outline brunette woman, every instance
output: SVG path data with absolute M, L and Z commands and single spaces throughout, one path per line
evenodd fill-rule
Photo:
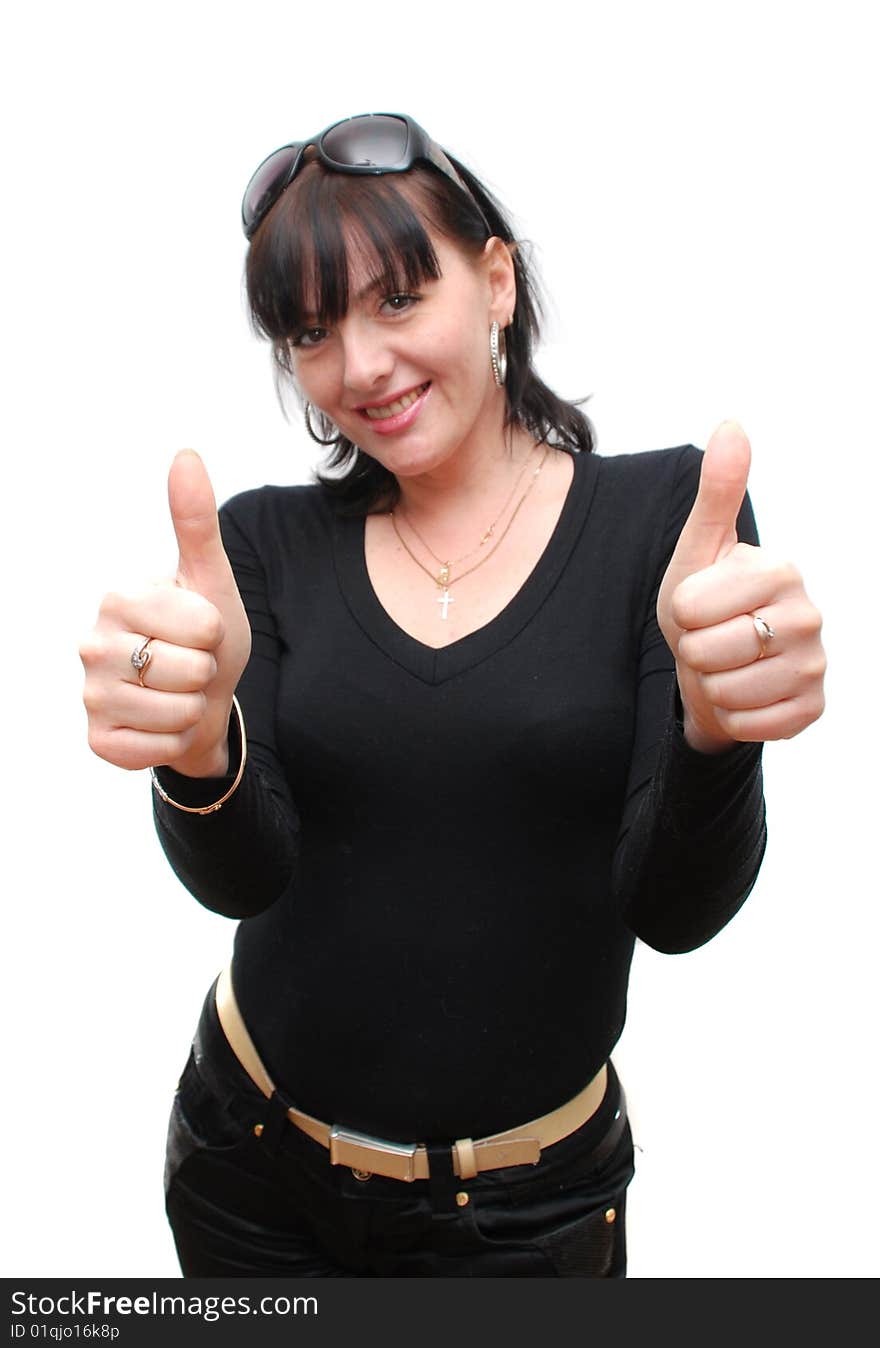
M 186 451 L 173 462 L 168 489 L 180 555 L 175 585 L 108 597 L 83 652 L 93 749 L 117 765 L 152 769 L 158 835 L 177 876 L 206 907 L 238 920 L 232 962 L 209 991 L 174 1103 L 167 1155 L 167 1206 L 184 1274 L 624 1276 L 626 1190 L 634 1168 L 623 1093 L 609 1057 L 622 1031 L 634 938 L 671 953 L 697 948 L 727 924 L 753 887 L 765 846 L 761 742 L 796 735 L 821 713 L 823 663 L 819 618 L 795 569 L 764 555 L 746 494 L 750 447 L 739 427 L 725 422 L 708 445 L 602 458 L 583 413 L 545 387 L 531 361 L 539 323 L 528 259 L 494 197 L 408 116 L 353 117 L 272 154 L 244 194 L 248 294 L 255 323 L 301 398 L 308 431 L 328 447 L 328 468 L 314 485 L 250 490 L 217 511 L 201 459 Z

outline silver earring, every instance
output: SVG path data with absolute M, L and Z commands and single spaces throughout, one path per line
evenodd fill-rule
M 506 338 L 498 322 L 494 320 L 490 328 L 490 354 L 491 364 L 496 386 L 503 387 L 506 379 L 507 367 Z
M 336 446 L 339 442 L 340 436 L 338 432 L 333 438 L 325 439 L 318 435 L 313 429 L 310 418 L 311 406 L 310 402 L 306 401 L 304 408 L 304 416 L 306 429 L 310 437 L 317 443 L 323 446 Z

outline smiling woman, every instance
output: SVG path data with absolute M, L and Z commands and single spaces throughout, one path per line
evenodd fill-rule
M 385 293 L 369 281 L 356 289 L 356 297 L 344 316 L 329 328 L 307 327 L 293 338 L 292 369 L 304 395 L 374 462 L 378 461 L 393 478 L 436 472 L 455 454 L 479 449 L 493 423 L 496 395 L 485 379 L 485 319 L 495 323 L 515 305 L 513 265 L 509 252 L 499 240 L 491 240 L 474 261 L 439 239 L 431 242 L 440 274 L 407 293 Z M 353 265 L 355 283 L 364 266 Z M 482 359 L 477 363 L 477 339 Z
M 328 416 L 318 423 L 322 438 L 336 444 L 329 465 L 348 469 L 335 491 L 358 512 L 394 503 L 399 489 L 394 471 L 362 449 L 363 416 L 349 419 L 352 410 L 381 405 L 430 381 L 430 370 L 408 382 L 406 364 L 395 374 L 400 383 L 375 397 L 372 386 L 383 374 L 369 363 L 389 358 L 366 323 L 347 322 L 346 365 L 334 376 L 345 384 L 341 408 L 326 405 L 334 391 L 310 384 L 311 353 L 329 340 L 342 319 L 386 318 L 388 327 L 404 320 L 410 341 L 429 345 L 431 360 L 446 359 L 468 364 L 469 405 L 455 408 L 459 422 L 474 413 L 474 370 L 483 370 L 485 335 L 462 306 L 481 304 L 481 323 L 497 321 L 505 366 L 504 396 L 495 398 L 505 425 L 524 429 L 537 442 L 549 437 L 575 452 L 592 448 L 591 428 L 580 410 L 556 396 L 539 378 L 531 361 L 539 329 L 536 294 L 526 254 L 497 202 L 462 164 L 435 150 L 450 172 L 438 172 L 432 160 L 416 164 L 406 173 L 365 174 L 332 170 L 315 148 L 302 153 L 295 181 L 251 229 L 252 241 L 245 270 L 255 327 L 271 341 L 280 372 L 297 378 L 307 399 Z M 480 332 L 479 353 L 461 349 Z M 456 286 L 433 284 L 455 272 Z M 336 478 L 324 482 L 332 492 Z M 427 301 L 429 317 L 419 312 Z
M 820 620 L 795 570 L 764 557 L 746 494 L 750 447 L 738 426 L 723 423 L 702 456 L 693 446 L 606 459 L 595 453 L 586 417 L 544 385 L 531 364 L 538 312 L 526 256 L 499 206 L 473 176 L 404 115 L 354 117 L 264 160 L 246 191 L 247 279 L 253 318 L 332 450 L 327 475 L 305 488 L 258 487 L 217 508 L 202 462 L 188 451 L 173 462 L 168 492 L 180 553 L 176 587 L 108 597 L 83 651 L 92 748 L 114 763 L 154 768 L 156 827 L 174 872 L 207 908 L 239 920 L 232 963 L 210 989 L 172 1109 L 166 1167 L 167 1209 L 185 1275 L 624 1277 L 625 1205 L 634 1157 L 623 1092 L 611 1059 L 624 1025 L 630 964 L 636 937 L 667 953 L 694 950 L 731 920 L 753 887 L 765 846 L 760 742 L 795 735 L 822 713 Z

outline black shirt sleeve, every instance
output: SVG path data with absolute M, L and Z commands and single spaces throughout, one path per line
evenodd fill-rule
M 220 512 L 221 533 L 252 629 L 252 654 L 237 690 L 246 728 L 247 760 L 242 782 L 219 811 L 206 815 L 190 814 L 166 803 L 154 792 L 154 817 L 159 838 L 173 870 L 184 885 L 205 907 L 230 918 L 248 918 L 265 910 L 281 896 L 293 880 L 298 852 L 299 820 L 275 746 L 274 731 L 277 680 L 281 645 L 269 604 L 264 569 L 249 539 L 224 507 Z M 241 757 L 235 716 L 230 725 L 230 775 L 219 778 L 188 778 L 168 768 L 158 769 L 161 785 L 173 799 L 184 805 L 204 806 L 220 798 L 231 785 Z
M 681 953 L 697 948 L 717 934 L 743 904 L 755 882 L 767 841 L 761 767 L 762 744 L 744 743 L 718 754 L 703 754 L 689 747 L 683 731 L 674 660 L 657 623 L 656 606 L 660 584 L 697 490 L 702 455 L 692 449 L 682 456 L 670 499 L 666 528 L 658 542 L 657 564 L 647 606 L 640 651 L 636 730 L 623 820 L 615 854 L 614 885 L 626 923 L 639 938 L 660 952 Z M 737 519 L 739 541 L 757 545 L 758 536 L 748 496 Z

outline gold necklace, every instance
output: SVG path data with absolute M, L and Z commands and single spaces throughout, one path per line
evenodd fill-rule
M 493 522 L 481 537 L 477 548 L 453 560 L 445 560 L 436 554 L 418 530 L 413 522 L 407 514 L 401 510 L 400 515 L 414 535 L 436 561 L 448 571 L 476 554 L 493 537 L 496 528 L 506 512 L 521 481 L 532 456 L 532 449 L 530 449 L 508 495 L 502 508 Z
M 395 516 L 393 509 L 389 513 L 394 530 L 400 542 L 410 557 L 423 572 L 431 577 L 435 584 L 442 592 L 436 602 L 441 605 L 441 619 L 448 620 L 448 606 L 455 601 L 450 592 L 451 585 L 450 568 L 455 563 L 449 562 L 441 563 L 440 571 L 435 575 L 413 552 L 401 534 Z M 546 445 L 541 461 L 533 472 L 528 485 L 514 509 L 508 522 L 494 546 L 476 563 L 456 577 L 455 583 L 471 574 L 486 562 L 503 541 L 510 529 L 518 513 L 532 489 L 546 461 L 550 446 Z

